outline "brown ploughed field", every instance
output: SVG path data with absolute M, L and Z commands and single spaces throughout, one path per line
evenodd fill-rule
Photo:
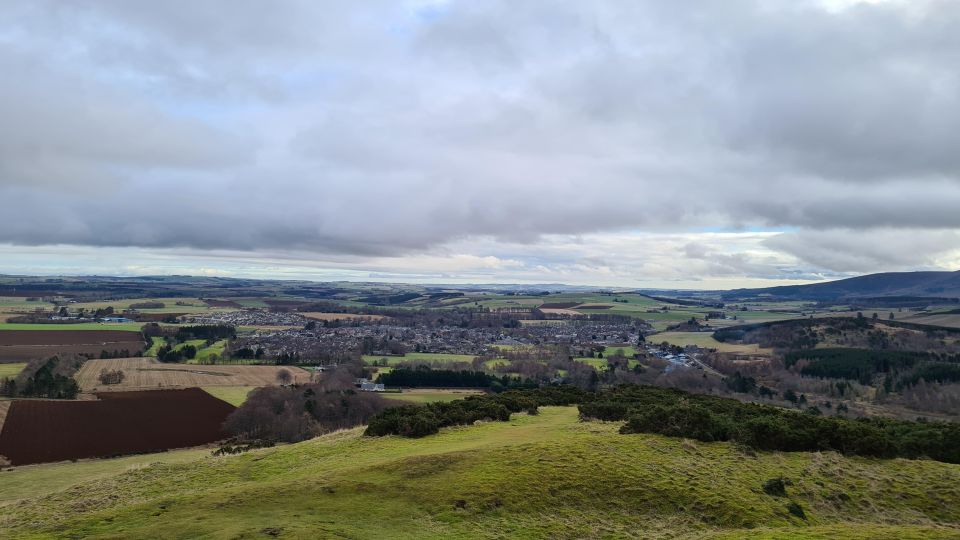
M 16 465 L 163 451 L 171 449 L 203 445 L 227 438 L 221 426 L 235 407 L 197 388 L 180 390 L 102 393 L 98 401 L 39 400 L 13 400 L 0 434 L 0 453 Z
M 105 350 L 110 352 L 126 350 L 132 353 L 143 350 L 145 345 L 139 332 L 112 330 L 5 330 L 0 332 L 0 361 L 24 361 L 34 358 L 45 358 L 57 355 L 68 355 L 86 353 L 96 355 Z

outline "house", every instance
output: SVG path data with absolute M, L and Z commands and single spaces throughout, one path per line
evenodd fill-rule
M 113 317 L 104 317 L 100 320 L 103 322 L 112 323 L 125 323 L 134 322 L 133 320 L 125 317 L 111 316 Z
M 378 383 L 366 382 L 361 384 L 360 389 L 361 391 L 376 392 L 381 392 L 385 391 L 384 384 Z

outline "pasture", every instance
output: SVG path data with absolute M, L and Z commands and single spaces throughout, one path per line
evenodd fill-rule
M 161 308 L 148 308 L 136 307 L 137 311 L 144 313 L 176 313 L 199 314 L 217 311 L 229 311 L 233 309 L 223 308 L 212 308 L 198 298 L 180 297 L 145 298 L 131 298 L 71 304 L 69 309 L 73 310 L 82 308 L 89 311 L 111 307 L 118 313 L 128 309 L 137 304 L 154 303 L 161 303 L 165 305 Z
M 355 319 L 380 320 L 387 318 L 383 315 L 371 314 L 330 313 L 320 312 L 303 312 L 299 314 L 311 319 L 321 321 L 348 320 Z
M 711 349 L 715 349 L 719 352 L 729 353 L 752 354 L 763 354 L 771 352 L 769 349 L 762 349 L 756 344 L 744 344 L 724 343 L 716 341 L 712 336 L 712 332 L 664 332 L 646 337 L 650 343 L 658 343 L 666 342 L 672 345 L 681 346 L 695 345 L 702 348 Z
M 12 537 L 171 537 L 252 538 L 279 531 L 280 536 L 366 538 L 389 536 L 395 538 L 586 538 L 611 537 L 712 538 L 956 538 L 960 529 L 960 471 L 954 466 L 932 461 L 849 459 L 833 453 L 758 453 L 748 456 L 731 443 L 706 443 L 652 435 L 620 435 L 618 422 L 579 422 L 576 407 L 542 407 L 539 416 L 517 414 L 509 421 L 443 429 L 438 435 L 418 439 L 362 437 L 362 428 L 332 433 L 309 441 L 219 458 L 174 454 L 179 462 L 140 465 L 165 459 L 144 456 L 133 471 L 126 460 L 35 466 L 9 472 L 18 487 L 0 497 L 17 505 L 0 503 L 0 528 Z M 768 495 L 761 489 L 766 479 L 790 478 L 789 498 Z M 794 518 L 785 508 L 794 501 L 807 511 L 806 519 Z M 33 478 L 48 482 L 36 493 L 28 489 Z M 50 485 L 48 467 L 55 467 L 60 476 Z
M 292 374 L 296 383 L 306 383 L 310 381 L 311 373 L 301 368 L 289 366 L 239 365 L 221 365 L 201 366 L 175 363 L 169 364 L 159 362 L 153 358 L 122 358 L 120 359 L 95 359 L 86 362 L 74 377 L 83 392 L 149 390 L 147 389 L 225 386 L 268 386 L 277 384 L 276 375 L 283 368 Z M 103 385 L 99 380 L 99 375 L 102 369 L 113 370 L 122 370 L 126 376 L 121 383 L 113 385 Z
M 104 393 L 95 401 L 41 400 L 14 400 L 11 404 L 0 437 L 0 453 L 16 465 L 161 451 L 169 449 L 203 445 L 225 438 L 221 425 L 235 407 L 195 388 L 182 390 Z
M 27 363 L 7 363 L 3 364 L 0 364 L 0 378 L 14 378 L 26 367 Z
M 238 407 L 245 402 L 250 392 L 256 388 L 255 386 L 208 386 L 201 389 L 213 396 L 226 402 L 236 407 Z
M 382 359 L 387 359 L 387 366 L 394 366 L 401 363 L 408 362 L 464 362 L 469 363 L 477 356 L 473 355 L 444 353 L 414 353 L 408 353 L 404 356 L 364 355 L 362 360 L 369 365 L 379 365 Z
M 3 472 L 3 489 L 0 489 L 0 510 L 5 505 L 12 504 L 25 499 L 39 497 L 82 483 L 105 481 L 122 474 L 135 474 L 139 470 L 152 465 L 185 463 L 210 458 L 210 448 L 190 448 L 147 454 L 142 454 L 119 457 L 27 465 L 9 469 Z

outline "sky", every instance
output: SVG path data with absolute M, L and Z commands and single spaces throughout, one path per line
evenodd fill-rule
M 713 289 L 803 283 L 883 271 L 960 269 L 960 2 L 949 0 L 739 0 L 509 1 L 403 0 L 352 2 L 301 0 L 253 1 L 0 1 L 0 70 L 0 273 L 136 275 L 163 274 L 431 283 L 562 283 L 599 286 Z

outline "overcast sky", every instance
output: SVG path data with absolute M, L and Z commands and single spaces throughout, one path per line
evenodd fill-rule
M 891 270 L 960 268 L 960 2 L 819 0 L 611 1 L 245 1 L 0 1 L 0 205 L 0 273 L 194 274 L 426 282 L 520 282 L 706 288 L 785 284 Z

